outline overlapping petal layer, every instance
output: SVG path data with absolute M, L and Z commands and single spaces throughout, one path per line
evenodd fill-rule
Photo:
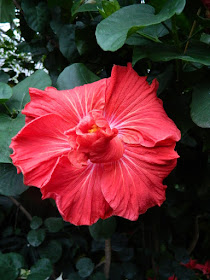
M 71 90 L 67 90 L 59 91 L 52 87 L 48 87 L 44 91 L 33 88 L 29 89 L 31 100 L 25 107 L 21 112 L 26 115 L 26 124 L 35 118 L 51 113 L 55 113 L 62 117 L 62 118 L 70 123 L 72 127 L 76 126 L 81 119 L 86 116 L 88 112 L 94 109 L 103 110 L 105 103 L 105 92 L 107 84 L 109 81 L 109 79 L 105 79 L 98 81 L 91 84 L 87 84 L 81 87 L 77 87 Z
M 106 103 L 105 114 L 110 126 L 117 128 L 121 137 L 125 143 L 132 144 L 140 144 L 149 147 L 155 146 L 157 142 L 161 142 L 165 145 L 172 143 L 180 139 L 180 132 L 171 119 L 169 119 L 163 108 L 161 100 L 157 98 L 156 92 L 158 84 L 155 79 L 150 86 L 146 81 L 146 77 L 140 77 L 132 68 L 130 63 L 128 67 L 114 66 L 112 72 L 110 83 L 108 86 L 106 94 Z
M 22 129 L 12 140 L 10 147 L 14 151 L 11 156 L 14 165 L 15 165 L 20 169 L 24 176 L 24 181 L 26 185 L 33 185 L 37 187 L 41 187 L 50 177 L 58 159 L 61 155 L 66 154 L 70 151 L 70 146 L 67 138 L 63 133 L 69 128 L 69 124 L 60 117 L 59 115 L 49 114 L 38 118 L 31 122 Z
M 141 146 L 126 145 L 123 158 L 117 161 L 105 166 L 101 181 L 102 192 L 106 200 L 113 209 L 114 214 L 132 220 L 136 220 L 140 214 L 144 213 L 149 208 L 155 205 L 161 205 L 165 199 L 165 188 L 167 187 L 162 184 L 163 179 L 168 175 L 175 166 L 178 156 L 174 149 L 174 145 L 164 147 L 162 146 L 148 148 Z
M 44 91 L 30 88 L 31 102 L 27 104 L 22 113 L 26 115 L 26 125 L 12 140 L 11 148 L 15 151 L 11 157 L 18 170 L 21 170 L 24 176 L 25 184 L 40 187 L 44 198 L 54 198 L 60 212 L 65 220 L 77 225 L 89 225 L 94 223 L 100 218 L 104 219 L 112 215 L 118 215 L 134 221 L 150 207 L 162 204 L 165 199 L 165 187 L 162 182 L 175 166 L 178 156 L 174 150 L 176 141 L 180 140 L 180 133 L 173 121 L 168 118 L 162 106 L 162 101 L 156 97 L 157 84 L 155 80 L 150 86 L 144 77 L 139 77 L 129 63 L 128 67 L 114 66 L 111 77 L 94 83 L 75 88 L 71 90 L 59 91 L 53 88 L 48 88 Z
M 82 169 L 74 168 L 70 163 L 67 157 L 62 157 L 56 167 L 48 183 L 41 189 L 44 199 L 49 197 L 55 199 L 58 208 L 64 219 L 76 225 L 89 225 L 95 223 L 100 218 L 104 219 L 110 217 L 113 213 L 111 208 L 104 198 L 101 189 L 101 178 L 103 171 L 103 166 L 100 164 L 96 164 L 88 163 L 90 164 Z

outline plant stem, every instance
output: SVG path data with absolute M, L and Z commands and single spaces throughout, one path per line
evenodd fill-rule
M 3 104 L 5 108 L 6 108 L 10 115 L 11 117 L 12 113 L 8 107 L 4 102 Z
M 30 213 L 23 207 L 21 203 L 20 203 L 14 198 L 10 196 L 9 197 L 14 204 L 23 212 L 30 222 L 32 219 L 32 217 Z
M 110 239 L 106 239 L 105 242 L 105 259 L 104 272 L 106 279 L 109 279 L 110 268 L 111 262 L 111 239 L 109 238 Z
M 190 33 L 189 33 L 187 42 L 185 46 L 184 53 L 185 54 L 188 48 L 190 39 L 192 36 L 194 30 L 196 26 L 197 21 L 195 19 L 191 28 Z M 201 7 L 200 7 L 197 12 L 197 16 L 199 16 L 201 11 Z
M 172 18 L 172 31 L 174 42 L 178 50 L 181 50 L 180 45 L 179 37 L 178 35 L 176 23 L 176 18 L 174 15 Z

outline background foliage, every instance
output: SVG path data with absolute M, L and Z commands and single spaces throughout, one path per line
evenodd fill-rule
M 166 279 L 174 274 L 179 280 L 202 279 L 209 279 L 202 271 L 189 269 L 183 265 L 194 259 L 203 264 L 210 259 L 210 188 L 210 171 L 209 158 L 210 136 L 209 132 L 210 122 L 210 20 L 209 1 L 189 0 L 151 0 L 144 4 L 134 0 L 13 0 L 0 0 L 0 23 L 10 22 L 10 28 L 7 32 L 0 30 L 1 59 L 0 84 L 0 247 L 0 280 L 26 279 L 30 280 L 63 279 L 77 280 L 82 279 L 101 280 L 106 279 L 103 272 L 104 254 L 104 238 L 112 238 L 112 259 L 110 279 L 145 279 L 149 278 Z M 11 139 L 24 125 L 24 117 L 19 113 L 29 100 L 28 87 L 44 88 L 51 85 L 61 89 L 66 89 L 92 82 L 105 77 L 109 77 L 113 64 L 125 65 L 130 61 L 139 75 L 147 75 L 149 83 L 156 77 L 160 83 L 158 94 L 164 103 L 164 108 L 182 132 L 182 139 L 177 145 L 177 150 L 180 156 L 177 167 L 165 181 L 168 186 L 165 201 L 161 208 L 155 207 L 150 209 L 135 222 L 113 217 L 105 221 L 100 221 L 89 228 L 84 226 L 76 227 L 63 221 L 52 201 L 42 201 L 38 189 L 24 187 L 22 175 L 17 175 L 9 156 L 11 152 L 9 146 Z

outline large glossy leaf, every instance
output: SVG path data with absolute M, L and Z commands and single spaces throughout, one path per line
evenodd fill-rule
M 81 63 L 75 63 L 70 66 L 66 67 L 61 73 L 58 78 L 57 82 L 57 86 L 59 90 L 70 89 L 74 88 L 74 87 L 83 85 L 89 83 L 95 82 L 95 81 L 99 80 L 99 77 L 97 76 L 89 70 L 86 66 Z
M 40 259 L 36 264 L 31 267 L 30 272 L 31 272 L 27 279 L 28 280 L 41 280 L 48 279 L 48 277 L 52 274 L 53 270 L 52 265 L 49 259 L 43 258 L 44 259 Z
M 120 6 L 117 0 L 114 0 L 110 1 L 102 0 L 102 9 L 99 9 L 100 14 L 104 17 L 102 18 L 106 18 L 115 12 L 120 9 Z
M 127 37 L 141 28 L 152 25 L 160 23 L 172 17 L 175 13 L 180 14 L 184 8 L 186 1 L 184 0 L 168 0 L 167 2 L 159 14 L 155 15 L 154 12 L 155 12 L 153 7 L 145 4 L 141 4 L 133 5 L 122 8 L 110 16 L 99 23 L 96 29 L 96 35 L 97 41 L 103 50 L 108 51 L 115 51 L 122 47 L 125 42 Z
M 210 65 L 210 58 L 209 54 L 210 52 L 210 48 L 207 46 L 203 44 L 197 45 L 195 46 L 191 45 L 187 51 L 186 54 L 182 54 L 184 53 L 179 51 L 173 46 L 168 46 L 160 44 L 156 44 L 152 43 L 139 47 L 135 47 L 133 55 L 133 65 L 141 59 L 146 57 L 149 58 L 154 61 L 169 61 L 175 59 L 179 59 L 185 61 L 199 63 L 206 65 Z
M 10 196 L 15 196 L 20 194 L 24 192 L 28 187 L 26 187 L 23 183 L 23 178 L 22 174 L 17 174 L 17 171 L 15 167 L 11 164 L 2 164 L 4 163 L 0 164 L 0 193 L 1 195 Z
M 160 42 L 160 40 L 158 38 L 162 37 L 168 34 L 169 32 L 167 28 L 162 24 L 160 24 L 162 23 L 146 27 L 141 30 L 141 29 L 137 31 L 137 34 L 139 34 L 144 37 L 151 40 L 156 42 Z M 165 23 L 168 27 L 169 29 L 170 25 L 170 21 L 166 21 Z
M 73 62 L 78 55 L 78 53 L 75 41 L 75 25 L 71 24 L 67 25 L 62 26 L 62 28 L 61 33 L 57 36 L 59 36 L 59 47 L 62 54 L 71 62 Z
M 0 162 L 3 163 L 11 163 L 10 155 L 11 153 L 9 146 L 11 142 L 11 138 L 17 134 L 19 130 L 23 127 L 25 123 L 25 119 L 23 115 L 20 114 L 16 117 L 18 118 L 13 119 L 10 117 L 6 115 L 2 114 L 1 116 L 0 114 Z
M 210 82 L 204 81 L 206 82 L 201 83 L 194 88 L 192 96 L 191 111 L 191 116 L 194 123 L 203 128 L 210 128 Z
M 48 22 L 49 18 L 48 17 L 48 8 L 46 3 L 42 2 L 38 3 L 37 7 L 34 2 L 30 0 L 22 0 L 21 4 L 21 8 L 23 9 L 25 19 L 30 27 L 32 29 L 37 32 L 39 32 L 43 30 Z
M 19 254 L 15 253 L 10 253 L 4 254 L 0 253 L 0 279 L 3 280 L 14 280 L 18 278 L 20 267 L 21 269 L 24 265 L 24 261 L 23 257 Z
M 51 80 L 47 73 L 46 72 L 42 70 L 38 70 L 33 74 L 22 81 L 14 87 L 13 88 L 13 95 L 7 103 L 7 105 L 11 110 L 20 111 L 22 110 L 26 103 L 28 103 L 30 100 L 29 92 L 28 91 L 29 87 L 34 87 L 40 89 L 45 89 L 46 87 L 51 85 Z
M 3 103 L 9 99 L 12 95 L 12 91 L 11 87 L 4 83 L 1 83 L 0 81 L 0 103 Z
M 72 10 L 72 15 L 75 15 L 77 13 L 85 12 L 98 11 L 97 5 L 98 7 L 98 5 L 94 3 L 86 3 L 80 6 L 79 7 L 77 10 Z
M 0 22 L 3 23 L 8 22 L 12 22 L 12 21 L 15 16 L 15 7 L 12 0 L 0 0 Z
M 0 82 L 3 83 L 7 83 L 10 77 L 9 75 L 2 70 L 0 70 Z
M 101 2 L 101 0 L 90 1 L 89 4 L 86 0 L 87 3 L 84 3 L 84 1 L 76 0 L 78 1 L 74 1 L 74 5 L 73 3 L 71 10 L 72 16 L 73 16 L 78 13 L 85 12 L 97 12 L 99 8 L 101 8 L 102 7 Z

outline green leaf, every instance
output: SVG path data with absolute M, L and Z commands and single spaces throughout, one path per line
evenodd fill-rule
M 93 271 L 94 267 L 94 265 L 91 259 L 89 258 L 82 258 L 76 263 L 76 267 L 78 270 L 78 274 L 82 277 L 84 278 L 90 276 Z
M 102 9 L 99 9 L 100 14 L 104 17 L 102 18 L 106 18 L 115 12 L 120 9 L 120 6 L 117 0 L 109 0 L 111 1 L 102 0 Z
M 53 268 L 51 263 L 49 259 L 43 258 L 44 259 L 40 259 L 35 265 L 31 267 L 31 273 L 28 277 L 27 280 L 44 280 L 48 278 L 53 272 Z
M 32 245 L 33 247 L 37 247 L 44 241 L 45 237 L 45 230 L 43 229 L 36 229 L 38 230 L 33 230 L 29 231 L 29 233 L 27 235 L 27 239 L 31 246 Z
M 210 128 L 210 83 L 209 81 L 205 81 L 200 83 L 195 87 L 194 88 L 192 96 L 191 111 L 191 117 L 194 123 L 203 128 Z
M 1 23 L 12 22 L 13 18 L 14 20 L 15 14 L 15 8 L 14 4 L 12 0 L 0 0 L 0 21 Z
M 0 82 L 3 83 L 7 83 L 10 77 L 8 74 L 1 70 L 0 71 Z
M 169 32 L 167 28 L 161 23 L 158 24 L 146 27 L 141 30 L 138 30 L 137 33 L 146 38 L 155 42 L 160 42 L 160 40 L 158 38 L 162 37 L 168 34 Z M 169 23 L 168 21 L 164 23 L 168 26 L 170 25 L 170 21 Z
M 85 84 L 94 82 L 100 79 L 99 78 L 98 76 L 97 76 L 92 72 L 84 65 L 81 63 L 75 63 L 65 68 L 61 73 L 58 78 L 57 82 L 57 86 L 59 90 L 72 89 L 77 86 L 80 86 Z
M 75 41 L 75 25 L 71 24 L 67 25 L 61 26 L 63 27 L 59 36 L 59 47 L 62 54 L 71 62 L 73 62 L 78 55 L 78 53 Z
M 147 39 L 139 34 L 140 33 L 136 33 L 132 34 L 129 38 L 128 37 L 125 43 L 126 44 L 133 46 L 141 46 L 148 45 L 150 43 L 149 39 Z
M 139 29 L 148 26 L 160 23 L 170 18 L 175 14 L 180 14 L 184 8 L 186 1 L 184 0 L 168 0 L 159 14 L 155 15 L 153 7 L 145 4 L 141 4 L 133 5 L 122 8 L 110 16 L 99 23 L 96 29 L 96 35 L 97 41 L 101 48 L 106 51 L 115 51 L 122 47 L 126 40 L 128 36 L 135 32 Z
M 42 224 L 42 219 L 39 217 L 35 216 L 34 215 L 30 224 L 31 229 L 38 229 Z
M 62 218 L 50 217 L 51 218 L 47 218 L 44 222 L 45 225 L 49 231 L 50 232 L 54 232 L 54 233 L 59 231 L 63 228 L 64 224 L 63 225 L 63 220 Z
M 192 43 L 185 55 L 181 52 L 178 51 L 174 46 L 170 46 L 159 44 L 157 44 L 151 43 L 144 46 L 134 48 L 132 64 L 134 65 L 141 59 L 146 57 L 149 58 L 154 61 L 168 61 L 176 59 L 179 59 L 185 61 L 196 63 L 200 63 L 204 65 L 210 65 L 210 61 L 209 50 L 208 46 L 207 46 L 203 44 L 199 45 L 193 45 Z
M 24 266 L 24 261 L 23 257 L 19 254 L 15 253 L 11 253 L 3 254 L 0 253 L 0 279 L 3 280 L 13 280 L 17 279 L 18 276 L 21 268 Z
M 76 13 L 87 12 L 95 12 L 93 11 L 97 12 L 98 10 L 98 4 L 92 3 L 86 3 L 80 6 L 79 7 L 77 10 L 71 10 L 73 11 L 72 15 L 75 15 Z
M 49 16 L 47 4 L 43 2 L 39 2 L 37 6 L 35 5 L 33 1 L 29 0 L 22 0 L 21 3 L 21 7 L 23 10 L 25 19 L 28 24 L 30 28 L 37 32 L 39 32 L 43 30 L 48 23 L 49 19 Z
M 209 45 L 210 45 L 210 35 L 205 33 L 202 33 L 201 36 L 200 41 Z
M 40 246 L 38 250 L 41 258 L 48 258 L 52 263 L 56 263 L 60 258 L 62 254 L 62 247 L 60 243 L 58 241 L 54 240 L 50 240 L 48 244 L 45 246 Z
M 4 83 L 1 83 L 0 81 L 0 103 L 3 103 L 9 99 L 12 95 L 12 91 L 11 87 Z
M 34 87 L 43 90 L 47 87 L 51 85 L 51 80 L 49 76 L 46 72 L 42 70 L 38 70 L 33 74 L 22 81 L 14 87 L 13 88 L 13 95 L 7 103 L 7 105 L 11 110 L 15 110 L 20 111 L 24 108 L 25 104 L 29 102 L 30 100 L 29 92 L 28 91 L 29 87 Z
M 17 134 L 20 129 L 24 126 L 25 122 L 25 117 L 21 114 L 20 114 L 14 119 L 6 115 L 2 114 L 1 116 L 0 114 L 0 152 L 1 156 L 0 158 L 0 162 L 5 163 L 11 163 L 10 155 L 12 150 L 9 147 L 9 146 L 11 142 L 11 138 Z
M 20 194 L 24 192 L 28 187 L 26 187 L 23 183 L 23 178 L 22 174 L 17 174 L 17 171 L 15 167 L 11 164 L 7 164 L 0 164 L 0 193 L 1 195 L 10 196 L 15 196 Z
M 116 227 L 116 221 L 115 217 L 111 217 L 105 220 L 99 219 L 96 223 L 91 226 L 89 226 L 89 230 L 92 237 L 96 240 L 102 240 L 110 238 L 115 231 Z

